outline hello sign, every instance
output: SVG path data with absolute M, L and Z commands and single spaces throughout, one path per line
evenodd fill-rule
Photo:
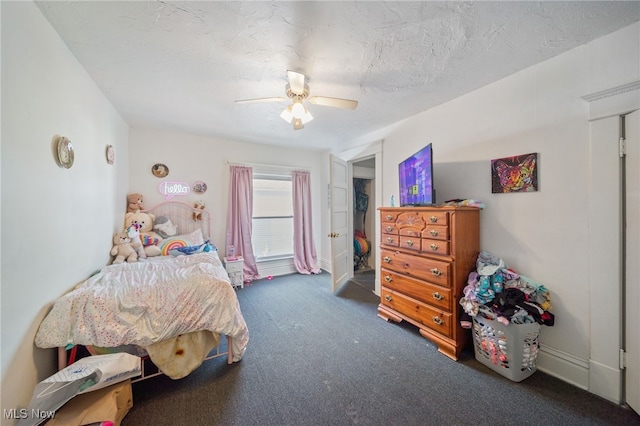
M 190 185 L 186 183 L 182 182 L 162 182 L 159 186 L 159 192 L 164 195 L 166 200 L 171 200 L 175 196 L 184 196 L 190 194 Z

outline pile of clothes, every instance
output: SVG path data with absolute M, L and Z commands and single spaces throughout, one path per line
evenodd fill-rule
M 464 311 L 460 321 L 463 328 L 472 329 L 472 317 L 479 315 L 492 320 L 496 320 L 506 325 L 517 324 L 537 323 L 553 327 L 555 319 L 554 315 L 550 313 L 551 307 L 549 292 L 544 286 L 506 267 L 503 260 L 486 251 L 480 251 L 476 263 L 477 270 L 469 274 L 467 286 L 463 290 L 464 295 L 459 302 Z
M 448 206 L 453 206 L 457 207 L 466 206 L 479 207 L 477 208 L 483 209 L 485 208 L 485 204 L 479 201 L 472 199 L 452 199 L 444 202 L 443 205 Z

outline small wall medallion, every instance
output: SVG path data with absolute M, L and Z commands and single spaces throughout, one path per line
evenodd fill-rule
M 169 168 L 165 165 L 161 163 L 157 163 L 152 166 L 152 174 L 157 177 L 159 178 L 163 178 L 169 175 Z
M 73 165 L 74 161 L 74 153 L 73 146 L 70 140 L 63 136 L 56 136 L 54 139 L 56 160 L 59 166 L 69 169 Z
M 206 192 L 207 188 L 207 184 L 205 182 L 201 181 L 197 181 L 193 183 L 193 191 L 196 193 L 202 193 Z
M 115 154 L 113 146 L 109 144 L 109 145 L 106 146 L 106 159 L 108 164 L 113 165 L 115 161 Z

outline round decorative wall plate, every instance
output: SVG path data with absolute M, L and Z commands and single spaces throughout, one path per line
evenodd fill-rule
M 59 165 L 63 167 L 68 169 L 73 165 L 74 161 L 74 153 L 73 146 L 70 140 L 63 136 L 58 136 L 56 143 L 56 159 Z
M 114 164 L 115 160 L 115 154 L 113 146 L 109 144 L 109 145 L 106 146 L 106 157 L 107 163 L 111 165 Z
M 205 182 L 201 181 L 197 181 L 193 183 L 193 191 L 197 193 L 202 193 L 206 192 L 207 188 L 207 184 Z
M 157 177 L 159 178 L 163 178 L 169 175 L 169 168 L 165 165 L 161 163 L 157 163 L 152 166 L 152 174 Z

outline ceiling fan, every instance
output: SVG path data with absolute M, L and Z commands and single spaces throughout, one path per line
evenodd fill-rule
M 309 96 L 309 87 L 305 82 L 306 78 L 305 75 L 288 69 L 287 74 L 289 83 L 285 87 L 285 92 L 288 97 L 274 97 L 238 100 L 234 101 L 237 103 L 252 103 L 281 102 L 290 99 L 292 102 L 280 115 L 284 120 L 293 125 L 294 130 L 299 130 L 305 127 L 303 126 L 314 118 L 304 105 L 303 101 L 307 100 L 312 104 L 337 108 L 355 110 L 359 101 L 338 98 L 319 96 Z

